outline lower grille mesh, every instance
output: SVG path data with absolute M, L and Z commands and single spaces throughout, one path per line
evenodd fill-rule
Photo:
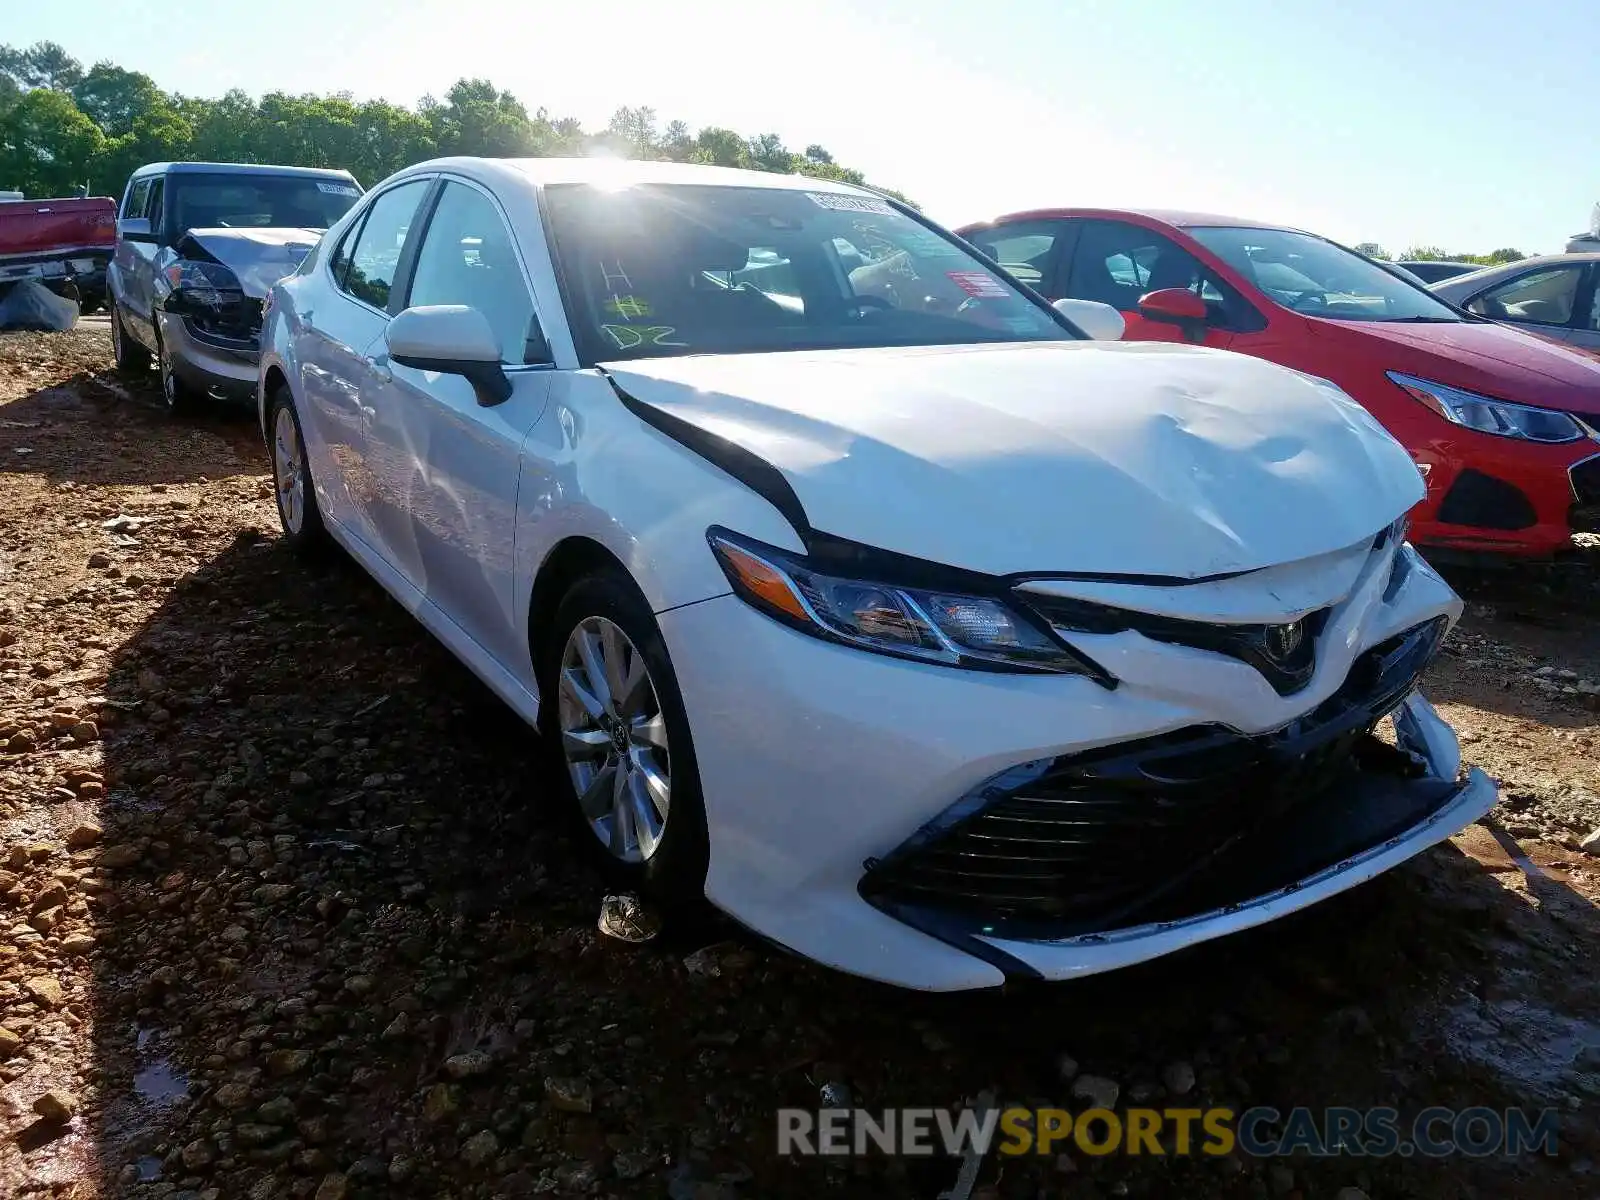
M 1408 694 L 1438 644 L 1444 624 L 1435 620 L 1363 654 L 1339 692 L 1289 727 L 1252 737 L 1215 726 L 1197 727 L 1044 762 L 1010 773 L 982 798 L 981 807 L 947 827 L 924 832 L 868 870 L 860 889 L 868 900 L 886 907 L 903 904 L 962 912 L 992 922 L 1046 922 L 1062 933 L 1109 927 L 1159 899 L 1264 821 L 1291 808 L 1314 803 L 1360 759 L 1397 754 L 1371 737 L 1374 724 Z

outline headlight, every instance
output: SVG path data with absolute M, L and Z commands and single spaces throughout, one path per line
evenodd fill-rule
M 1115 684 L 1103 669 L 1063 644 L 1000 597 L 894 584 L 818 572 L 803 558 L 714 527 L 707 532 L 711 548 L 737 595 L 763 613 L 812 636 L 888 655 L 965 668 L 1023 672 L 1089 675 L 1106 684 Z
M 169 311 L 209 311 L 227 308 L 242 303 L 244 295 L 241 283 L 233 271 L 219 263 L 179 259 L 165 267 L 157 277 L 158 298 Z
M 1497 400 L 1459 389 L 1394 372 L 1388 372 L 1387 377 L 1414 398 L 1450 422 L 1485 433 L 1542 443 L 1561 443 L 1579 440 L 1594 433 L 1585 425 L 1567 413 Z

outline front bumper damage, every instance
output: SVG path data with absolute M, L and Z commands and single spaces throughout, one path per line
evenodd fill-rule
M 990 963 L 1010 978 L 1061 978 L 1099 973 L 1266 923 L 1359 885 L 1447 838 L 1491 809 L 1498 795 L 1492 780 L 1475 768 L 1462 777 L 1455 735 L 1414 687 L 1414 672 L 1403 682 L 1407 693 L 1393 712 L 1395 748 L 1371 738 L 1370 729 L 1396 699 L 1384 690 L 1346 706 L 1338 696 L 1296 726 L 1325 717 L 1322 727 L 1270 739 L 1230 737 L 1225 751 L 1249 762 L 1208 779 L 1155 779 L 1147 769 L 1140 782 L 1152 804 L 1140 805 L 1103 780 L 1120 774 L 1123 787 L 1140 755 L 1116 746 L 1112 772 L 1070 763 L 1028 764 L 977 790 L 954 825 L 922 831 L 894 854 L 870 866 L 859 887 L 864 898 L 887 914 Z M 1196 799 L 1203 792 L 1228 800 L 1226 814 Z M 1203 753 L 1216 755 L 1223 740 L 1212 736 Z M 1195 755 L 1165 755 L 1170 765 Z
M 203 320 L 192 314 L 158 309 L 162 340 L 176 373 L 190 387 L 228 401 L 248 402 L 254 399 L 259 357 L 260 301 L 246 301 L 254 308 L 227 324 L 211 316 Z
M 1254 666 L 1223 650 L 1173 644 L 1160 626 L 1073 636 L 1119 683 L 1110 691 L 1088 677 L 993 675 L 904 662 L 822 642 L 781 626 L 730 594 L 657 614 L 689 713 L 711 837 L 707 898 L 754 931 L 826 965 L 904 987 L 947 992 L 997 986 L 1010 978 L 1068 979 L 1130 965 L 1273 920 L 1358 885 L 1450 836 L 1491 809 L 1496 789 L 1479 771 L 1462 775 L 1454 735 L 1416 691 L 1417 678 L 1462 604 L 1441 577 L 1410 549 L 1382 545 L 1260 576 L 1149 590 L 1177 616 L 1220 611 L 1241 622 L 1282 607 L 1314 609 L 1339 594 L 1321 625 L 1311 680 L 1284 695 Z M 979 863 L 969 835 L 1015 836 L 1015 823 L 1075 807 L 1105 818 L 1078 831 L 1084 854 L 1059 835 L 1052 846 L 1012 848 L 1042 863 Z M 1388 717 L 1397 727 L 1393 745 L 1370 735 Z M 1106 603 L 1117 599 L 1095 584 L 1077 590 Z

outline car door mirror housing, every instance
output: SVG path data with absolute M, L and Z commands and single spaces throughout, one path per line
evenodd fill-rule
M 477 309 L 463 305 L 412 306 L 393 317 L 386 330 L 385 339 L 391 361 L 415 369 L 463 376 L 474 386 L 480 403 L 486 406 L 503 402 L 511 396 L 511 384 L 501 365 L 501 347 L 485 315 Z
M 156 242 L 156 236 L 152 229 L 148 218 L 138 217 L 136 218 L 125 218 L 118 221 L 117 231 L 119 238 L 130 241 L 139 242 Z
M 1116 308 L 1101 302 L 1071 298 L 1064 298 L 1053 301 L 1053 307 L 1092 339 L 1112 341 L 1120 340 L 1126 328 L 1125 319 Z
M 1192 291 L 1182 288 L 1167 288 L 1149 292 L 1141 297 L 1138 303 L 1139 314 L 1148 320 L 1188 327 L 1198 326 L 1203 327 L 1208 318 L 1208 311 L 1205 301 Z

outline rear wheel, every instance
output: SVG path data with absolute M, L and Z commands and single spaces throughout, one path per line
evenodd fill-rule
M 200 409 L 205 399 L 204 393 L 187 383 L 177 374 L 170 354 L 158 328 L 156 336 L 157 362 L 164 402 L 168 412 L 175 416 L 191 416 Z
M 269 443 L 276 500 L 284 537 L 292 550 L 303 555 L 313 555 L 325 549 L 328 539 L 313 486 L 300 424 L 287 386 L 280 386 L 271 397 L 268 416 Z
M 129 336 L 123 323 L 119 306 L 113 302 L 111 306 L 111 332 L 114 360 L 117 370 L 124 373 L 134 373 L 148 370 L 151 362 L 151 357 L 148 351 Z
M 612 876 L 669 909 L 686 910 L 702 900 L 709 852 L 706 822 L 688 721 L 666 648 L 649 606 L 630 580 L 616 570 L 580 578 L 562 599 L 540 655 L 540 726 L 561 765 L 557 785 L 568 813 L 586 832 L 579 833 Z

